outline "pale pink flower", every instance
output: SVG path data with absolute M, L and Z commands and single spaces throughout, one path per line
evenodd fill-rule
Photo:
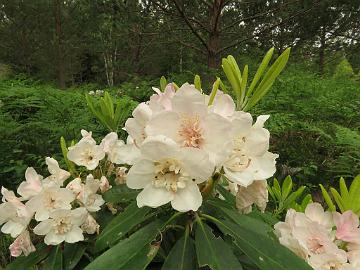
M 41 181 L 43 178 L 41 175 L 37 174 L 37 173 L 34 168 L 30 167 L 28 167 L 25 172 L 25 177 L 26 181 L 23 181 L 19 186 L 17 190 L 17 193 L 25 199 L 28 199 L 40 193 L 42 189 L 42 185 Z
M 51 175 L 44 179 L 43 181 L 49 181 L 49 183 L 54 183 L 57 185 L 62 186 L 64 181 L 70 177 L 70 173 L 67 171 L 60 168 L 58 163 L 55 159 L 48 157 L 46 157 L 45 161 L 48 167 L 48 171 L 49 171 Z
M 99 188 L 102 194 L 103 193 L 107 191 L 111 188 L 111 184 L 110 186 L 108 179 L 104 176 L 103 175 L 100 179 L 100 183 Z
M 223 91 L 218 90 L 212 105 L 211 104 L 210 109 L 211 111 L 224 117 L 224 118 L 231 119 L 235 112 L 235 104 L 231 96 L 222 92 Z
M 145 103 L 140 103 L 134 110 L 132 114 L 133 118 L 128 118 L 125 124 L 125 129 L 128 133 L 133 139 L 134 140 L 134 144 L 138 146 L 139 147 L 147 136 L 145 132 L 145 127 L 151 118 L 153 113 L 150 107 Z
M 236 206 L 240 211 L 244 213 L 248 213 L 252 211 L 252 206 L 253 204 L 257 205 L 262 212 L 264 212 L 268 201 L 268 195 L 267 182 L 265 181 L 259 180 L 261 181 L 254 181 L 253 183 L 246 187 L 239 186 L 238 193 L 237 191 L 236 198 Z
M 96 233 L 99 234 L 100 225 L 99 227 L 99 225 L 93 217 L 89 214 L 88 214 L 86 219 L 85 222 L 81 225 L 81 229 L 88 234 L 92 234 Z
M 36 250 L 30 238 L 29 232 L 28 230 L 24 230 L 15 240 L 9 247 L 9 248 L 11 255 L 11 256 L 16 257 L 20 256 L 22 253 L 26 256 L 28 256 L 30 253 L 35 251 Z
M 171 111 L 172 107 L 171 101 L 175 94 L 175 89 L 174 84 L 170 83 L 165 87 L 164 92 L 161 92 L 160 89 L 154 87 L 152 88 L 156 93 L 157 94 L 153 94 L 150 98 L 149 104 L 150 108 L 154 111 L 163 111 L 161 110 Z
M 355 215 L 350 209 L 342 214 L 335 212 L 333 214 L 334 222 L 336 226 L 336 238 L 340 240 L 342 240 L 348 242 L 360 243 L 360 235 L 359 220 L 359 216 Z
M 334 225 L 333 219 L 331 213 L 327 211 L 324 211 L 323 207 L 318 203 L 311 203 L 306 207 L 305 212 L 305 214 L 310 220 L 319 224 L 330 230 L 331 230 Z

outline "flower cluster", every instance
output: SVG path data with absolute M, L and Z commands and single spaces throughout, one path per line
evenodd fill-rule
M 281 244 L 287 247 L 310 264 L 315 270 L 353 270 L 360 269 L 360 238 L 359 217 L 351 211 L 347 211 L 342 214 L 335 212 L 324 211 L 321 205 L 317 203 L 310 203 L 303 214 L 292 209 L 288 210 L 286 217 L 285 222 L 280 222 L 275 225 L 275 231 L 279 238 Z
M 156 93 L 146 102 L 139 104 L 133 112 L 133 117 L 127 120 L 125 128 L 140 151 L 137 159 L 129 170 L 126 184 L 133 189 L 143 189 L 137 198 L 138 206 L 158 207 L 170 202 L 173 208 L 179 211 L 197 210 L 202 205 L 202 197 L 200 187 L 216 172 L 221 172 L 234 186 L 249 187 L 255 180 L 264 181 L 275 173 L 275 161 L 277 155 L 269 152 L 269 132 L 263 126 L 269 116 L 259 116 L 254 124 L 251 114 L 240 111 L 236 111 L 233 99 L 219 90 L 213 99 L 197 90 L 193 85 L 185 84 L 176 90 L 173 84 L 168 84 L 163 93 L 154 87 Z
M 228 186 L 238 190 L 237 205 L 245 212 L 249 212 L 253 203 L 257 204 L 261 210 L 265 209 L 267 199 L 266 180 L 274 174 L 276 155 L 269 152 L 269 132 L 262 126 L 269 116 L 259 116 L 254 124 L 251 114 L 235 110 L 234 99 L 220 91 L 211 97 L 196 89 L 193 85 L 185 84 L 176 90 L 173 84 L 168 84 L 164 92 L 154 88 L 156 93 L 146 102 L 139 104 L 125 124 L 125 129 L 129 135 L 126 143 L 118 138 L 115 132 L 108 133 L 98 145 L 91 132 L 81 131 L 82 139 L 67 149 L 67 160 L 82 168 L 69 172 L 60 168 L 57 160 L 47 157 L 46 162 L 50 175 L 44 178 L 32 168 L 26 169 L 25 180 L 17 188 L 18 198 L 13 191 L 2 188 L 3 202 L 0 206 L 0 219 L 1 231 L 10 235 L 16 239 L 10 247 L 12 256 L 27 255 L 35 249 L 30 239 L 29 228 L 37 235 L 44 236 L 44 242 L 48 245 L 57 245 L 63 242 L 73 243 L 84 240 L 84 233 L 90 234 L 99 233 L 99 226 L 94 217 L 94 213 L 100 210 L 105 203 L 101 194 L 111 188 L 107 177 L 114 176 L 111 180 L 113 184 L 125 184 L 132 189 L 142 189 L 137 198 L 137 206 L 159 207 L 170 202 L 174 209 L 181 212 L 198 210 L 202 203 L 202 191 L 215 174 L 223 174 L 229 182 Z M 109 211 L 115 213 L 116 209 L 108 204 Z

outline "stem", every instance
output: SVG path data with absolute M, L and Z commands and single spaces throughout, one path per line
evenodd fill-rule
M 201 191 L 202 195 L 203 195 L 203 199 L 204 199 L 208 198 L 211 194 L 214 188 L 220 179 L 221 175 L 219 172 L 217 172 L 210 178 L 205 186 Z

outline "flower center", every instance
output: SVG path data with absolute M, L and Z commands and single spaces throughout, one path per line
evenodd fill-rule
M 238 171 L 236 172 L 242 171 L 249 167 L 251 162 L 251 158 L 244 154 L 244 150 L 243 152 L 245 141 L 245 137 L 239 136 L 234 139 L 234 147 L 233 152 L 230 157 L 226 163 L 226 167 L 233 171 Z
M 325 250 L 324 246 L 318 238 L 315 237 L 313 238 L 308 239 L 307 244 L 309 250 L 315 254 L 320 254 L 324 252 Z
M 183 142 L 183 146 L 188 147 L 200 148 L 204 141 L 203 134 L 203 130 L 200 125 L 200 121 L 198 116 L 186 116 L 181 119 L 180 129 L 178 133 L 181 138 Z
M 58 234 L 64 234 L 70 231 L 72 227 L 71 219 L 68 217 L 62 217 L 55 220 L 54 221 L 54 225 L 53 223 L 55 233 Z
M 44 205 L 47 209 L 53 209 L 58 207 L 57 198 L 56 199 L 56 194 L 51 193 L 47 193 L 45 196 Z
M 86 149 L 83 154 L 82 156 L 84 161 L 87 163 L 91 162 L 94 158 L 94 155 L 91 149 Z
M 165 159 L 155 163 L 155 176 L 153 181 L 153 185 L 158 188 L 165 188 L 169 191 L 176 192 L 178 188 L 185 188 L 186 185 L 184 181 L 186 180 L 186 174 L 181 171 L 181 167 L 180 163 L 176 160 L 172 159 Z

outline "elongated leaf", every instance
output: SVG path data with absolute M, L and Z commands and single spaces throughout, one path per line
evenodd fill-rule
M 156 255 L 158 251 L 160 246 L 158 242 L 153 244 L 148 244 L 126 264 L 126 270 L 145 270 L 150 262 L 151 262 Z
M 336 211 L 336 207 L 332 201 L 330 196 L 328 192 L 326 190 L 322 184 L 320 184 L 320 186 L 322 193 L 323 196 L 325 201 L 327 204 L 330 211 Z
M 109 93 L 106 91 L 104 94 L 104 99 L 108 109 L 109 114 L 112 119 L 114 118 L 114 108 L 113 101 Z
M 219 228 L 223 233 L 231 235 L 233 237 L 235 245 L 250 258 L 250 260 L 262 270 L 286 270 L 290 269 L 303 270 L 310 270 L 312 269 L 306 262 L 290 251 L 290 250 L 271 238 L 255 232 L 250 228 L 245 228 L 231 222 L 224 220 L 218 220 L 214 219 L 213 221 L 217 224 Z
M 45 244 L 41 244 L 41 245 L 36 246 L 36 251 L 32 253 L 27 256 L 22 256 L 15 259 L 11 264 L 7 265 L 6 269 L 9 270 L 31 269 L 33 266 L 42 261 L 48 256 L 51 248 Z
M 160 79 L 160 90 L 163 92 L 164 91 L 167 84 L 167 81 L 165 77 L 163 75 Z
M 272 57 L 274 50 L 274 48 L 271 48 L 266 54 L 263 59 L 254 77 L 246 94 L 247 96 L 251 96 L 250 95 L 254 89 L 261 77 L 263 73 L 267 67 Z
M 343 202 L 343 201 L 340 195 L 337 190 L 331 187 L 330 189 L 330 193 L 331 192 L 336 203 L 342 213 L 346 211 L 347 210 L 344 205 Z
M 234 209 L 235 207 L 236 201 L 236 197 L 227 190 L 222 186 L 221 185 L 217 185 L 216 188 L 220 194 L 224 197 L 226 201 L 230 203 L 233 207 Z
M 61 137 L 60 140 L 60 144 L 64 160 L 70 173 L 74 175 L 75 173 L 76 172 L 74 163 L 67 158 L 68 149 L 64 137 Z
M 125 236 L 125 234 L 129 232 L 133 227 L 147 219 L 147 215 L 150 211 L 150 208 L 145 207 L 141 208 L 138 208 L 136 202 L 134 202 L 125 209 L 125 211 L 117 215 L 104 229 L 98 237 L 95 246 L 97 252 L 107 247 L 111 246 L 117 241 Z
M 50 254 L 47 259 L 43 268 L 41 269 L 46 270 L 63 270 L 63 255 L 62 250 L 60 245 L 56 246 L 53 246 Z
M 220 82 L 220 78 L 216 78 L 218 79 L 214 82 L 212 89 L 209 100 L 208 105 L 212 105 L 215 98 L 217 92 L 219 88 Z
M 112 187 L 112 188 L 103 194 L 103 197 L 106 202 L 114 203 L 127 202 L 134 200 L 139 192 L 135 190 L 131 189 L 130 189 L 124 184 L 125 185 L 120 185 Z
M 239 270 L 243 268 L 233 253 L 230 247 L 220 238 L 216 238 L 212 232 L 211 228 L 199 219 L 197 219 L 197 225 L 195 233 L 195 243 L 198 262 L 200 267 L 208 266 L 214 270 Z
M 144 248 L 150 245 L 152 241 L 153 241 L 165 224 L 165 221 L 157 220 L 149 224 L 130 236 L 130 237 L 120 241 L 120 242 L 98 257 L 85 268 L 87 270 L 111 269 L 112 270 L 129 270 L 128 265 L 134 265 L 134 259 L 138 260 L 142 259 L 146 259 L 144 255 Z
M 305 189 L 305 186 L 300 186 L 302 187 L 299 187 L 296 191 L 291 193 L 286 199 L 283 204 L 284 209 L 285 208 L 289 208 L 292 203 L 293 203 L 301 196 Z
M 222 63 L 222 67 L 225 74 L 227 78 L 230 83 L 235 94 L 238 99 L 240 98 L 240 84 L 238 80 L 235 76 L 233 72 L 232 67 L 228 60 L 225 58 L 223 58 Z
M 243 72 L 243 75 L 242 76 L 240 88 L 241 88 L 241 103 L 243 102 L 245 95 L 246 88 L 247 84 L 248 76 L 248 65 L 245 65 Z
M 201 85 L 201 80 L 199 75 L 195 75 L 194 80 L 194 85 L 196 89 L 200 91 L 202 90 Z
M 284 68 L 285 67 L 289 57 L 290 53 L 290 47 L 283 52 L 269 69 L 266 73 L 263 79 L 259 85 L 254 92 L 249 101 L 244 110 L 248 110 L 256 104 L 268 91 L 274 82 L 275 80 Z
M 63 255 L 64 261 L 64 270 L 70 270 L 75 269 L 76 265 L 78 264 L 85 252 L 87 246 L 85 244 L 81 243 L 74 243 L 70 244 L 66 243 L 64 247 Z
M 285 200 L 287 198 L 291 191 L 293 186 L 293 184 L 291 176 L 287 176 L 284 181 L 282 185 L 282 199 Z
M 182 238 L 179 239 L 171 250 L 165 261 L 163 266 L 162 266 L 161 270 L 185 270 L 196 269 L 196 258 L 195 247 L 193 239 L 189 238 L 189 234 L 185 234 Z
M 352 210 L 358 211 L 360 210 L 360 174 L 353 179 L 349 189 L 349 194 L 351 203 L 350 205 Z M 357 210 L 358 208 L 359 210 Z
M 346 209 L 350 209 L 350 201 L 349 192 L 346 185 L 344 178 L 341 177 L 339 182 L 340 192 L 344 206 Z

